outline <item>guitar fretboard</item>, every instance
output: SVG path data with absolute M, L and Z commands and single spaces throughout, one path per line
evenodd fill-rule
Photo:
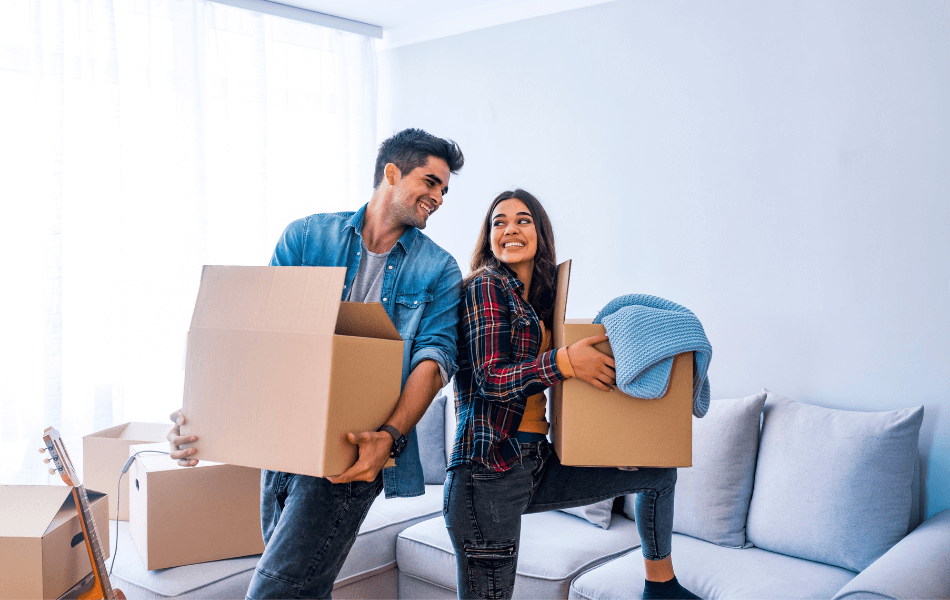
M 86 491 L 83 485 L 81 484 L 74 488 L 78 497 L 78 501 L 81 509 L 81 514 L 84 524 L 84 531 L 88 537 L 89 545 L 92 550 L 93 560 L 93 568 L 96 572 L 98 581 L 101 582 L 103 594 L 107 600 L 114 600 L 115 596 L 109 580 L 101 550 L 101 546 L 95 521 L 92 515 Z

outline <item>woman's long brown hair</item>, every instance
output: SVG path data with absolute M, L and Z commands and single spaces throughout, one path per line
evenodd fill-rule
M 527 301 L 548 328 L 552 328 L 556 269 L 556 260 L 554 234 L 547 214 L 540 202 L 530 192 L 520 189 L 500 193 L 490 205 L 483 222 L 473 253 L 470 268 L 471 272 L 463 284 L 463 288 L 475 277 L 488 269 L 501 270 L 502 263 L 492 253 L 490 241 L 491 222 L 494 209 L 502 201 L 514 198 L 524 202 L 533 218 L 537 235 L 537 248 L 529 293 Z

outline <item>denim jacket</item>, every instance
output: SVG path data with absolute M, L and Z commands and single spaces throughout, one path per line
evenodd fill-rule
M 437 361 L 444 377 L 451 378 L 457 369 L 457 346 L 458 304 L 461 281 L 461 272 L 454 258 L 416 228 L 410 227 L 402 235 L 388 256 L 381 291 L 381 302 L 405 343 L 402 376 L 403 387 L 412 370 L 425 359 Z M 342 299 L 346 298 L 358 269 L 361 251 L 361 232 L 366 209 L 365 205 L 356 212 L 315 214 L 292 222 L 285 230 L 277 244 L 270 262 L 270 266 L 343 266 L 347 268 Z M 382 471 L 386 497 L 402 497 L 417 496 L 424 493 L 424 479 L 415 430 L 407 434 L 408 442 L 402 455 L 396 459 L 396 467 Z

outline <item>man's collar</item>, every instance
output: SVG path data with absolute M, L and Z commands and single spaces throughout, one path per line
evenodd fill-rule
M 361 236 L 362 229 L 368 204 L 367 203 L 357 210 L 345 225 L 344 230 L 349 227 L 353 228 L 356 234 Z M 412 246 L 419 234 L 419 230 L 415 227 L 408 227 L 397 241 L 407 253 Z

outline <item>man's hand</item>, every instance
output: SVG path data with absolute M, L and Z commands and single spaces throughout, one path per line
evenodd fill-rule
M 168 431 L 167 438 L 170 443 L 170 457 L 174 460 L 181 466 L 188 466 L 192 467 L 198 465 L 198 460 L 186 458 L 196 453 L 197 449 L 192 447 L 181 449 L 181 445 L 194 442 L 198 439 L 197 436 L 180 436 L 180 428 L 185 422 L 185 418 L 180 409 L 171 414 L 169 419 L 176 424 Z
M 357 481 L 373 481 L 377 476 L 389 458 L 393 443 L 393 439 L 387 432 L 377 432 L 347 433 L 347 440 L 358 446 L 358 460 L 353 466 L 340 475 L 327 478 L 331 483 L 336 484 Z
M 608 337 L 604 334 L 581 339 L 567 348 L 569 358 L 576 377 L 603 391 L 611 391 L 616 380 L 615 365 L 614 359 L 593 347 L 596 344 L 608 341 Z

